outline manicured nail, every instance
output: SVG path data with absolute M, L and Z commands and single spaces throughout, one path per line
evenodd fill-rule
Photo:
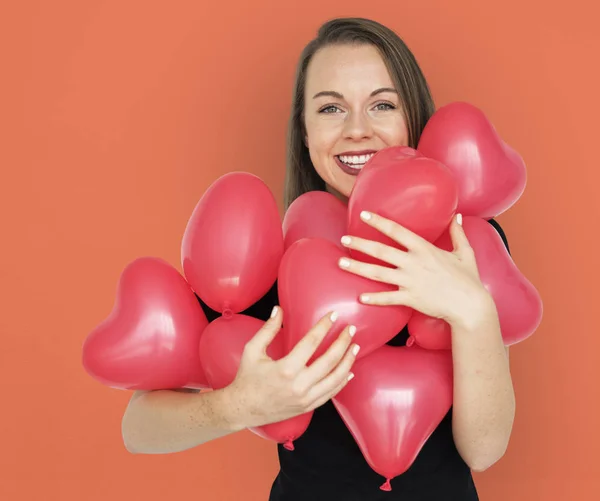
M 371 218 L 371 214 L 367 211 L 362 211 L 360 215 L 361 219 L 367 221 Z
M 336 321 L 338 317 L 338 313 L 334 311 L 334 312 L 331 313 L 330 318 L 331 321 L 334 322 Z
M 341 239 L 341 243 L 344 245 L 350 245 L 352 240 L 351 237 L 347 236 L 343 236 Z
M 350 265 L 350 261 L 346 258 L 341 258 L 339 261 L 339 263 L 340 267 L 344 268 L 348 268 Z
M 278 308 L 279 307 L 275 306 L 272 311 L 271 314 L 271 318 L 273 318 L 277 315 L 278 309 Z
M 349 373 L 347 380 L 349 381 L 353 379 L 354 375 L 353 373 Z
M 361 295 L 360 297 L 361 301 L 366 303 L 370 301 L 370 297 L 367 295 Z
M 352 324 L 349 328 L 349 334 L 352 338 L 356 333 L 357 328 L 353 325 Z
M 358 353 L 360 349 L 360 346 L 359 345 L 355 345 L 352 350 L 353 355 L 356 356 Z
M 462 213 L 461 215 L 460 213 L 456 215 L 456 219 L 458 224 L 461 225 L 462 225 Z

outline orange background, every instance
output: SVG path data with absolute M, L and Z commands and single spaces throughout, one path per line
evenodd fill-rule
M 598 164 L 593 148 L 598 144 L 598 99 L 599 10 L 592 1 L 571 0 L 568 5 L 518 0 L 375 2 L 328 0 L 237 2 L 80 1 L 76 0 L 3 2 L 0 13 L 0 83 L 1 247 L 0 276 L 1 388 L 0 499 L 5 500 L 265 500 L 277 467 L 274 445 L 247 432 L 228 437 L 184 453 L 161 456 L 128 455 L 121 442 L 120 421 L 130 393 L 100 386 L 83 371 L 80 360 L 84 336 L 111 311 L 118 276 L 127 263 L 141 255 L 160 256 L 179 268 L 179 241 L 195 203 L 213 180 L 230 170 L 246 170 L 261 176 L 279 198 L 284 177 L 284 141 L 294 68 L 299 52 L 322 21 L 335 16 L 358 15 L 374 18 L 397 30 L 415 52 L 431 84 L 438 105 L 461 99 L 482 107 L 505 139 L 524 155 L 530 176 L 525 194 L 511 210 L 498 218 L 508 235 L 515 261 L 543 295 L 546 316 L 536 335 L 510 351 L 518 404 L 514 433 L 507 454 L 496 466 L 476 477 L 482 501 L 600 499 L 599 462 L 600 341 L 596 335 L 597 225 L 600 206 Z

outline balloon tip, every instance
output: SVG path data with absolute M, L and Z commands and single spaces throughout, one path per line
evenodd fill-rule
M 222 316 L 226 319 L 230 319 L 233 317 L 233 313 L 231 309 L 227 307 L 226 306 L 223 310 Z
M 384 491 L 388 492 L 392 490 L 391 485 L 389 477 L 384 484 L 379 488 L 383 491 Z
M 407 348 L 408 347 L 411 347 L 415 344 L 415 340 L 414 336 L 410 335 L 406 343 Z
M 290 451 L 294 451 L 295 449 L 293 442 L 291 439 L 288 439 L 283 445 L 285 449 L 289 450 Z

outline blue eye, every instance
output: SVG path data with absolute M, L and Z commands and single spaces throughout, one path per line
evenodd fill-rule
M 330 114 L 339 112 L 343 111 L 335 105 L 327 105 L 319 110 L 319 113 Z M 378 103 L 375 107 L 376 110 L 381 111 L 393 110 L 396 109 L 396 106 L 390 103 L 385 102 L 383 103 Z
M 376 105 L 376 108 L 380 109 L 382 111 L 393 109 L 397 109 L 396 108 L 393 104 L 389 103 L 380 103 Z M 381 108 L 379 107 L 384 107 L 386 108 Z
M 325 107 L 320 109 L 319 112 L 320 113 L 332 113 L 332 111 L 325 111 L 328 110 L 334 110 L 333 113 L 335 113 L 335 110 L 339 110 L 340 109 L 336 107 L 338 106 L 333 105 L 329 105 Z

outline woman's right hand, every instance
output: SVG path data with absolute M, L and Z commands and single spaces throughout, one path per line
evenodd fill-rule
M 338 393 L 353 376 L 350 371 L 359 349 L 358 345 L 349 346 L 356 329 L 352 326 L 347 326 L 323 355 L 318 358 L 308 367 L 307 364 L 335 321 L 337 315 L 332 312 L 321 319 L 296 345 L 287 356 L 275 361 L 267 355 L 267 348 L 281 329 L 283 313 L 281 307 L 275 307 L 272 316 L 250 341 L 246 344 L 236 377 L 232 383 L 224 389 L 241 428 L 255 427 L 284 420 L 312 410 L 324 404 Z

